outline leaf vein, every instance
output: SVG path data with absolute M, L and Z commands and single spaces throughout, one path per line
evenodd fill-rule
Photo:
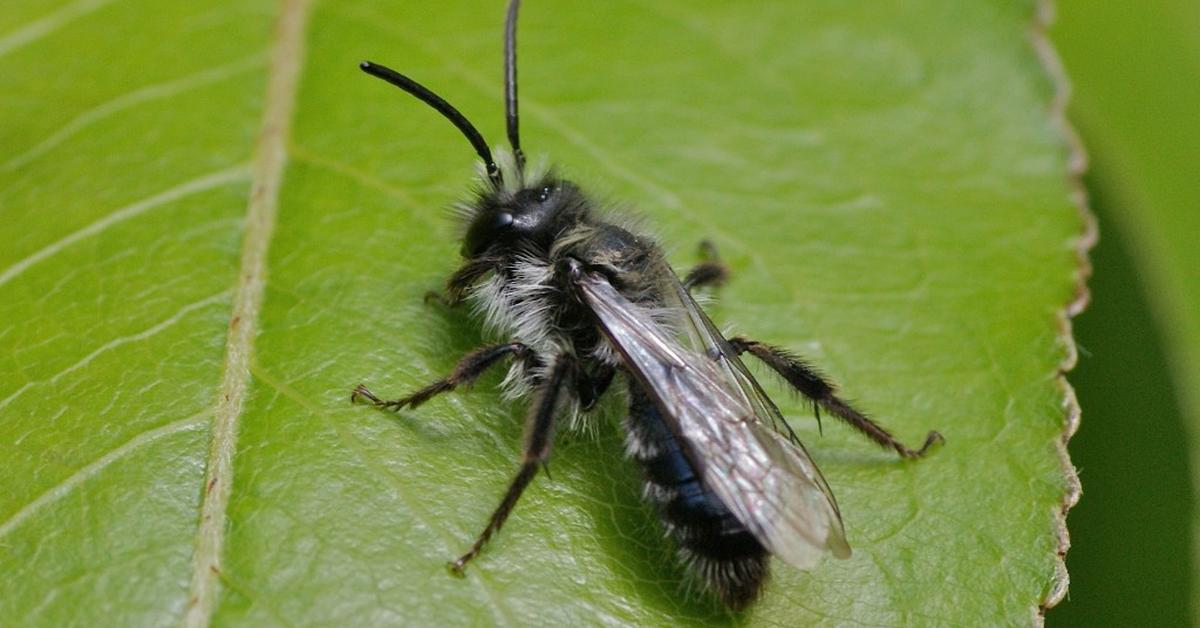
M 0 37 L 0 57 L 36 41 L 52 33 L 68 23 L 109 4 L 114 0 L 77 0 L 23 26 L 19 27 Z
M 221 301 L 230 295 L 231 290 L 226 290 L 219 293 L 186 305 L 167 318 L 152 326 L 139 332 L 115 338 L 105 343 L 71 365 L 45 380 L 28 382 L 12 394 L 0 401 L 0 411 L 17 398 L 29 388 L 36 385 L 57 383 L 61 378 L 86 366 L 96 358 L 105 353 L 127 344 L 147 339 L 171 327 L 192 312 Z
M 98 121 L 138 105 L 157 100 L 167 99 L 189 91 L 233 77 L 265 64 L 265 54 L 258 53 L 226 65 L 212 68 L 177 79 L 140 88 L 111 99 L 76 116 L 26 151 L 11 158 L 3 165 L 3 170 L 10 172 L 34 160 Z
M 366 187 L 377 190 L 413 206 L 417 205 L 416 199 L 406 191 L 343 162 L 321 155 L 301 146 L 293 145 L 291 149 L 292 158 L 316 168 L 342 175 Z
M 0 286 L 4 285 L 36 264 L 56 254 L 80 241 L 100 233 L 115 225 L 136 217 L 151 210 L 190 195 L 246 179 L 248 172 L 244 164 L 228 169 L 208 174 L 188 181 L 155 195 L 138 201 L 116 210 L 52 243 L 13 264 L 0 273 Z
M 192 565 L 188 601 L 183 623 L 190 628 L 209 626 L 217 603 L 228 505 L 232 490 L 233 462 L 238 427 L 250 378 L 249 368 L 266 279 L 267 252 L 272 234 L 287 157 L 287 148 L 304 52 L 304 42 L 310 2 L 306 0 L 282 0 L 267 75 L 267 91 L 260 132 L 251 168 L 252 178 L 237 288 L 234 296 L 221 383 L 219 387 Z
M 66 479 L 44 492 L 17 511 L 0 526 L 0 538 L 5 537 L 27 520 L 39 510 L 62 498 L 118 460 L 160 439 L 173 434 L 193 429 L 204 424 L 203 418 L 210 414 L 209 409 L 191 416 L 141 433 L 80 469 Z

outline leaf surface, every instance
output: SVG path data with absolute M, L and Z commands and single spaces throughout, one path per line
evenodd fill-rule
M 1072 358 L 1062 310 L 1077 296 L 1081 223 L 1068 186 L 1067 145 L 1051 114 L 1055 88 L 1029 41 L 1035 4 L 927 2 L 917 7 L 845 6 L 841 3 L 609 3 L 571 8 L 529 1 L 521 21 L 522 141 L 606 201 L 634 207 L 684 269 L 701 238 L 714 240 L 735 274 L 709 311 L 721 325 L 801 352 L 842 384 L 845 393 L 914 445 L 932 428 L 944 432 L 949 444 L 926 461 L 902 463 L 838 424 L 819 433 L 803 403 L 763 376 L 837 493 L 854 556 L 803 575 L 777 563 L 764 600 L 737 618 L 688 590 L 654 513 L 639 500 L 639 471 L 623 455 L 619 400 L 612 399 L 589 433 L 560 432 L 550 477 L 538 477 L 500 535 L 460 581 L 443 567 L 474 540 L 517 466 L 524 408 L 501 401 L 493 375 L 474 388 L 395 416 L 348 404 L 348 390 L 359 381 L 396 396 L 446 373 L 460 355 L 487 340 L 468 314 L 424 306 L 420 298 L 456 268 L 458 244 L 441 208 L 462 197 L 470 181 L 472 153 L 452 128 L 421 104 L 357 72 L 362 58 L 393 65 L 447 97 L 496 142 L 503 137 L 499 7 L 292 1 L 185 5 L 77 0 L 54 8 L 22 0 L 0 20 L 0 64 L 4 157 L 0 175 L 6 247 L 0 253 L 0 457 L 7 462 L 0 507 L 0 619 L 37 624 L 84 623 L 100 614 L 116 623 L 327 624 L 541 624 L 580 623 L 942 624 L 1027 622 L 1059 592 L 1060 514 L 1073 486 L 1060 451 L 1070 405 L 1057 371 Z M 293 33 L 303 44 L 299 75 L 282 96 L 267 89 L 288 63 L 269 54 Z M 264 156 L 277 147 L 286 158 L 280 190 L 264 186 Z M 265 276 L 247 266 L 247 249 L 264 255 Z M 273 117 L 279 96 L 295 103 L 294 116 Z M 246 356 L 244 378 L 224 373 L 240 354 Z M 278 15 L 307 11 L 296 33 Z M 266 197 L 273 230 L 255 221 Z

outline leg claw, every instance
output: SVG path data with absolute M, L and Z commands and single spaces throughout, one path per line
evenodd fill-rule
M 916 450 L 907 449 L 901 453 L 904 458 L 915 459 L 924 457 L 934 449 L 944 444 L 946 439 L 937 431 L 930 431 L 925 441 L 920 449 Z
M 460 557 L 460 559 L 447 563 L 447 568 L 451 575 L 457 577 L 461 578 L 465 576 L 465 562 Z

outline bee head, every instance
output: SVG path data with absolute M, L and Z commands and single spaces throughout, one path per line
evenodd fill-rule
M 514 192 L 506 192 L 487 187 L 468 209 L 470 220 L 463 243 L 462 254 L 468 258 L 478 257 L 489 249 L 523 249 L 546 250 L 557 235 L 580 218 L 586 204 L 578 188 L 570 182 L 548 174 Z
M 504 47 L 506 132 L 512 151 L 512 170 L 506 166 L 503 175 L 484 138 L 464 115 L 437 94 L 410 78 L 382 65 L 364 61 L 360 66 L 363 71 L 396 86 L 430 106 L 455 126 L 469 142 L 483 162 L 486 183 L 474 202 L 465 208 L 469 223 L 463 245 L 463 256 L 474 257 L 495 246 L 548 248 L 550 240 L 579 215 L 585 205 L 578 189 L 572 184 L 551 175 L 527 175 L 524 170 L 525 158 L 520 145 L 517 98 L 516 26 L 520 0 L 510 0 L 506 17 Z

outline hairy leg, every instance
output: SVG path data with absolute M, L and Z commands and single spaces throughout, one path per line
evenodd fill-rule
M 476 379 L 506 356 L 512 355 L 528 364 L 535 362 L 537 358 L 526 344 L 515 342 L 483 347 L 470 352 L 460 360 L 450 374 L 408 396 L 392 400 L 382 400 L 363 385 L 358 385 L 351 394 L 351 403 L 360 397 L 365 398 L 378 407 L 398 410 L 406 406 L 415 408 L 437 395 L 452 390 L 460 385 L 469 385 Z
M 466 292 L 488 273 L 497 270 L 500 261 L 492 258 L 483 258 L 469 261 L 461 267 L 447 280 L 444 292 L 432 291 L 427 291 L 423 298 L 425 304 L 436 302 L 447 307 L 456 307 L 465 301 Z
M 813 401 L 818 411 L 822 409 L 847 423 L 883 447 L 892 448 L 905 458 L 915 458 L 923 456 L 935 445 L 944 441 L 943 437 L 936 431 L 929 432 L 924 443 L 919 449 L 910 449 L 898 440 L 883 427 L 870 419 L 836 395 L 836 388 L 823 377 L 817 370 L 786 350 L 756 341 L 736 337 L 729 340 L 730 344 L 738 353 L 749 352 L 781 376 L 796 390 Z
M 559 356 L 555 361 L 548 377 L 542 382 L 526 420 L 524 449 L 521 466 L 511 483 L 499 505 L 493 513 L 487 525 L 469 550 L 450 564 L 450 569 L 461 576 L 467 563 L 476 557 L 490 538 L 499 531 L 515 506 L 524 490 L 535 476 L 539 467 L 547 462 L 551 449 L 556 408 L 568 389 L 577 367 L 568 356 Z
M 685 276 L 682 282 L 686 290 L 698 287 L 709 286 L 718 287 L 728 280 L 729 270 L 720 259 L 714 244 L 707 240 L 702 240 L 699 247 L 702 261 L 690 270 Z
M 609 388 L 615 375 L 615 368 L 607 365 L 600 365 L 591 374 L 581 369 L 576 376 L 576 392 L 580 402 L 580 410 L 587 411 L 593 408 L 599 399 Z

